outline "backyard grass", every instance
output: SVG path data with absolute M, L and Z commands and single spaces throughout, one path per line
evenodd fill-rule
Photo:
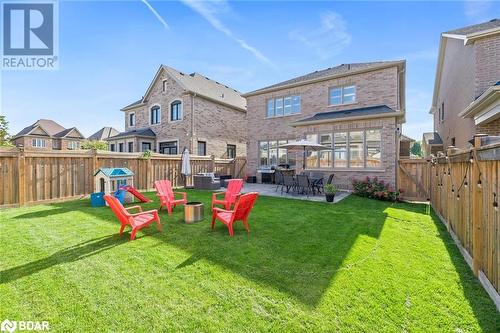
M 183 209 L 178 207 L 170 218 L 164 211 L 160 216 L 165 229 L 161 234 L 153 227 L 140 231 L 135 241 L 128 241 L 129 233 L 118 236 L 119 223 L 108 208 L 90 208 L 88 199 L 0 211 L 0 250 L 1 298 L 0 319 L 49 321 L 52 331 L 140 331 L 145 332 L 168 331 L 254 331 L 431 332 L 500 332 L 500 316 L 436 216 L 427 214 L 425 205 L 394 204 L 351 196 L 334 205 L 324 203 L 266 197 L 260 197 L 250 217 L 250 235 L 246 234 L 240 222 L 235 228 L 235 238 L 229 238 L 226 226 L 219 223 L 213 233 L 209 227 L 210 192 L 188 190 L 188 198 L 206 203 L 205 221 L 192 225 L 182 224 Z M 157 203 L 143 204 L 144 209 L 156 208 Z

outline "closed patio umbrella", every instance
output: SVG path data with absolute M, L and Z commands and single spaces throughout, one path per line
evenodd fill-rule
M 185 187 L 187 184 L 187 175 L 188 177 L 191 173 L 190 159 L 189 155 L 189 151 L 186 147 L 183 152 L 182 154 L 181 167 L 181 174 L 183 174 L 185 178 Z
M 306 150 L 315 151 L 325 150 L 329 148 L 320 144 L 313 142 L 305 140 L 301 140 L 299 141 L 293 142 L 281 145 L 279 148 L 283 148 L 289 150 L 287 151 L 303 152 L 303 170 L 305 170 L 305 166 Z

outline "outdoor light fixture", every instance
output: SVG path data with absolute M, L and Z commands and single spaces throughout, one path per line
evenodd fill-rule
M 494 206 L 495 211 L 498 211 L 498 209 L 497 194 L 495 193 L 493 193 L 494 199 L 493 204 L 493 208 Z
M 451 192 L 454 193 L 455 192 L 454 185 L 452 185 L 452 187 Z
M 481 188 L 482 187 L 482 183 L 480 178 L 477 183 L 478 188 Z M 478 176 L 481 177 L 481 174 Z
M 460 199 L 460 195 L 458 193 L 457 195 L 457 201 L 461 200 Z
M 451 175 L 450 168 L 448 168 L 448 172 L 447 175 L 450 176 Z

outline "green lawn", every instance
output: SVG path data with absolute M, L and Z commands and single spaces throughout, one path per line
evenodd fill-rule
M 393 204 L 350 196 L 336 205 L 260 196 L 250 218 L 250 235 L 246 234 L 241 222 L 235 227 L 235 238 L 230 238 L 225 225 L 219 224 L 214 233 L 209 230 L 209 209 L 203 222 L 192 225 L 182 224 L 183 208 L 177 208 L 171 217 L 161 213 L 164 230 L 161 234 L 153 227 L 140 231 L 135 241 L 128 241 L 128 233 L 118 237 L 119 224 L 108 208 L 90 208 L 88 200 L 4 210 L 0 211 L 1 295 L 0 320 L 48 320 L 53 331 L 140 331 L 144 332 L 165 331 L 253 331 L 432 332 L 500 332 L 500 316 L 437 218 L 427 213 L 425 205 Z M 188 191 L 189 200 L 201 200 L 209 206 L 210 192 Z M 156 203 L 142 205 L 147 209 L 156 207 Z

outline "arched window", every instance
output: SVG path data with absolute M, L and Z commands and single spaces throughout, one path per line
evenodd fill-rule
M 178 100 L 175 101 L 170 104 L 170 121 L 177 121 L 182 120 L 182 102 Z
M 161 115 L 161 111 L 160 106 L 156 106 L 158 105 L 154 106 L 153 106 L 150 111 L 150 123 L 153 124 L 158 124 L 160 123 Z

